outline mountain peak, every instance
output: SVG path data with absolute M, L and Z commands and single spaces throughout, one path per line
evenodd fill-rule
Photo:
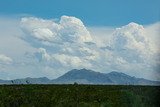
M 96 72 L 88 69 L 90 69 L 82 68 L 82 69 L 73 69 L 69 71 L 66 74 L 71 74 L 71 73 L 89 73 L 89 72 Z M 97 72 L 96 73 L 97 73 Z
M 126 74 L 121 72 L 113 71 L 107 74 L 110 75 L 119 75 L 128 76 L 130 76 Z
M 79 69 L 74 69 L 68 72 L 60 77 L 56 79 L 56 83 L 57 81 L 61 83 L 65 83 L 66 81 L 70 81 L 70 83 L 72 83 L 76 82 L 81 83 L 83 80 L 84 85 L 85 83 L 90 84 L 95 84 L 93 83 L 98 84 L 109 83 L 113 83 L 112 82 L 105 74 L 98 72 L 97 72 L 83 68 L 84 69 L 81 69 L 77 70 Z
M 91 71 L 92 70 L 86 69 L 86 68 L 82 68 L 82 69 L 72 69 L 71 71 Z M 70 72 L 70 71 L 69 71 Z

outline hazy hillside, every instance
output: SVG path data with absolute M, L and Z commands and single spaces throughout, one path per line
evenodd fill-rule
M 160 85 L 160 82 L 156 81 L 146 80 L 147 79 L 133 77 L 126 74 L 120 72 L 116 72 L 104 73 L 97 72 L 90 70 L 84 69 L 76 70 L 78 69 L 74 69 L 70 71 L 69 71 L 63 75 L 59 77 L 56 79 L 51 80 L 45 77 L 37 78 L 27 78 L 23 79 L 7 80 L 0 80 L 0 84 L 72 84 L 76 82 L 76 83 L 81 84 L 99 84 L 122 85 Z

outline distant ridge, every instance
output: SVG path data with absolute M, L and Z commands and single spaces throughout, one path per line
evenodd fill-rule
M 21 79 L 7 80 L 0 80 L 0 84 L 46 84 L 50 83 L 51 80 L 45 77 L 36 78 L 32 78 L 28 77 L 27 78 Z
M 88 70 L 84 68 L 85 69 L 74 69 L 68 72 L 61 76 L 56 79 L 51 80 L 45 77 L 37 78 L 28 78 L 11 80 L 0 80 L 0 84 L 72 84 L 76 82 L 76 83 L 81 84 L 95 84 L 112 85 L 160 85 L 160 82 L 158 81 L 153 81 L 141 78 L 139 78 L 133 77 L 123 73 L 119 72 L 115 72 L 115 71 L 108 73 L 103 73 L 97 72 L 90 70 Z

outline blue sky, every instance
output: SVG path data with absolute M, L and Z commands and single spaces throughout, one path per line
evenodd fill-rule
M 100 72 L 107 73 L 113 71 L 123 72 L 132 76 L 154 80 L 160 80 L 160 48 L 159 50 L 160 42 L 160 6 L 159 8 L 160 0 L 0 0 L 0 79 L 12 79 L 30 77 L 47 77 L 51 79 L 56 78 L 61 75 L 72 69 L 79 69 L 83 68 L 90 69 Z
M 127 24 L 130 22 L 134 22 L 142 24 L 150 24 L 156 22 L 160 20 L 160 8 L 159 3 L 160 5 L 160 0 L 31 0 L 33 1 L 27 0 L 1 0 L 0 3 L 0 15 L 8 15 L 23 14 L 27 14 L 43 18 L 58 18 L 62 16 L 63 15 L 74 16 L 79 18 L 88 26 L 119 26 Z

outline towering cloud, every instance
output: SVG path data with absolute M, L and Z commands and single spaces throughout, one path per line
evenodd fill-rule
M 91 42 L 92 40 L 90 33 L 88 31 L 80 19 L 73 17 L 66 16 L 62 16 L 59 22 L 57 22 L 53 20 L 46 20 L 38 18 L 31 17 L 27 18 L 22 18 L 21 22 L 21 26 L 26 33 L 27 33 L 36 39 L 38 39 L 42 41 L 53 42 L 80 42 L 78 43 L 87 42 Z
M 126 72 L 133 74 L 136 72 L 143 70 L 145 72 L 150 72 L 155 71 L 153 69 L 159 62 L 155 59 L 159 57 L 156 50 L 153 46 L 152 40 L 148 37 L 146 29 L 142 25 L 132 22 L 127 25 L 115 29 L 111 35 L 104 35 L 109 36 L 107 41 L 106 46 L 102 47 L 93 42 L 93 38 L 80 19 L 73 17 L 66 16 L 62 16 L 59 22 L 51 20 L 47 20 L 36 18 L 22 18 L 22 22 L 21 20 L 23 30 L 27 32 L 27 34 L 32 36 L 42 45 L 38 45 L 39 51 L 35 54 L 39 61 L 47 63 L 47 65 L 53 68 L 58 66 L 58 67 L 66 69 L 80 68 L 85 67 L 91 69 L 95 69 L 101 71 L 105 71 L 116 70 Z M 137 69 L 134 68 L 137 67 Z M 98 36 L 100 35 L 95 35 Z
M 141 77 L 142 73 L 144 78 L 153 79 L 157 79 L 155 76 L 160 74 L 159 70 L 160 62 L 160 53 L 159 48 L 157 44 L 159 44 L 159 31 L 157 30 L 160 25 L 160 23 L 156 23 L 155 25 L 145 26 L 132 22 L 127 25 L 117 28 L 107 28 L 103 27 L 103 29 L 94 27 L 94 33 L 92 27 L 89 33 L 89 29 L 85 26 L 81 20 L 75 17 L 67 16 L 62 16 L 59 20 L 51 19 L 45 19 L 33 17 L 25 17 L 21 19 L 20 26 L 16 26 L 21 28 L 19 35 L 23 35 L 18 38 L 22 45 L 27 45 L 22 47 L 28 47 L 27 49 L 23 48 L 23 52 L 20 60 L 18 55 L 13 58 L 16 62 L 6 70 L 10 71 L 10 68 L 15 68 L 15 73 L 18 68 L 21 72 L 23 68 L 26 69 L 24 75 L 30 70 L 28 74 L 39 75 L 40 73 L 44 75 L 44 74 L 51 77 L 55 75 L 61 75 L 67 71 L 75 68 L 79 69 L 84 68 L 90 69 L 102 72 L 118 71 L 137 76 Z M 2 65 L 12 62 L 12 59 L 4 55 L 0 55 L 0 64 Z M 11 37 L 14 38 L 14 36 Z M 5 48 L 1 46 L 0 47 Z
M 73 41 L 82 42 L 91 42 L 92 40 L 91 36 L 90 35 L 90 34 L 86 28 L 83 24 L 81 20 L 77 18 L 74 17 L 62 16 L 60 22 L 60 26 L 62 26 L 62 29 L 59 31 L 61 31 L 60 33 L 62 37 L 62 39 L 66 40 L 64 41 L 68 41 L 75 42 Z
M 151 44 L 149 38 L 147 38 L 145 30 L 143 26 L 132 22 L 127 25 L 120 28 L 117 28 L 113 34 L 113 41 L 111 45 L 111 46 L 115 52 L 129 62 L 136 62 L 134 63 L 144 62 L 144 64 L 147 60 L 149 58 L 155 53 L 154 50 L 152 50 Z

